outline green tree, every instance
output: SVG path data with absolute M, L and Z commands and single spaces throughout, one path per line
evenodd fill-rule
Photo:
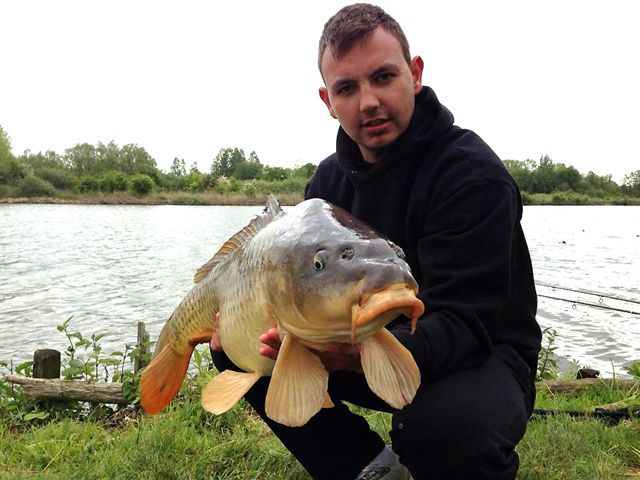
M 528 160 L 505 160 L 503 162 L 519 186 L 522 191 L 533 192 L 533 172 L 536 167 L 534 160 L 526 159 Z
M 0 184 L 14 184 L 24 177 L 26 173 L 25 170 L 12 154 L 10 138 L 1 125 L 0 126 Z
M 286 168 L 280 167 L 276 167 L 266 166 L 263 171 L 263 179 L 271 181 L 281 181 L 287 179 L 291 175 L 291 170 Z
M 101 142 L 99 142 L 95 148 L 96 173 L 101 172 L 113 171 L 120 170 L 120 161 L 121 153 L 117 144 L 113 140 L 106 145 Z
M 92 174 L 98 173 L 96 148 L 92 145 L 87 143 L 82 143 L 66 149 L 63 157 L 66 166 L 74 171 L 77 175 Z
M 225 148 L 220 150 L 212 164 L 211 172 L 214 177 L 232 177 L 239 164 L 246 162 L 244 151 L 242 149 L 234 148 Z
M 159 173 L 157 167 L 156 162 L 146 150 L 136 144 L 127 144 L 122 147 L 120 151 L 120 170 L 130 174 L 145 174 L 153 178 L 158 176 Z
M 176 157 L 174 157 L 174 159 L 170 168 L 170 174 L 178 177 L 186 175 L 186 168 L 184 159 L 180 159 Z
M 308 180 L 312 177 L 316 170 L 317 166 L 311 163 L 307 163 L 303 165 L 297 167 L 292 171 L 292 176 L 299 178 L 304 178 L 302 179 Z
M 11 141 L 9 135 L 5 131 L 1 124 L 0 126 L 0 163 L 8 162 L 9 160 L 13 159 L 11 144 Z
M 260 161 L 255 151 L 252 151 L 249 156 L 247 160 L 238 164 L 233 172 L 233 176 L 241 180 L 250 180 L 259 179 L 262 175 L 263 170 L 263 166 Z
M 640 169 L 630 173 L 625 176 L 622 183 L 623 189 L 627 194 L 635 196 L 640 197 Z

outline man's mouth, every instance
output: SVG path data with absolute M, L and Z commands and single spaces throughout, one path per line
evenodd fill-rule
M 389 124 L 389 120 L 385 118 L 375 118 L 377 119 L 368 120 L 362 123 L 362 127 L 364 131 L 371 135 L 377 135 L 384 134 L 387 130 Z
M 371 128 L 380 126 L 385 124 L 389 121 L 388 120 L 383 118 L 378 118 L 380 119 L 374 119 L 363 122 L 363 126 L 367 128 Z

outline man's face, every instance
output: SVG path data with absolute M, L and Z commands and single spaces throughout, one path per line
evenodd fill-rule
M 358 41 L 339 59 L 334 58 L 328 47 L 325 51 L 320 64 L 326 87 L 321 87 L 319 92 L 331 115 L 338 120 L 343 129 L 359 146 L 364 159 L 371 163 L 375 163 L 387 148 L 407 129 L 414 111 L 415 96 L 421 89 L 421 80 L 423 64 L 421 57 L 415 57 L 409 66 L 404 58 L 399 41 L 389 32 L 379 27 L 370 35 Z

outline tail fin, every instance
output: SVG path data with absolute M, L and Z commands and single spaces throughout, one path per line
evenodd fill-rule
M 193 351 L 192 345 L 185 353 L 181 355 L 174 351 L 170 344 L 160 351 L 157 350 L 151 362 L 145 369 L 141 377 L 140 384 L 141 405 L 148 414 L 154 415 L 160 411 L 169 404 L 180 388 L 187 371 L 191 355 Z

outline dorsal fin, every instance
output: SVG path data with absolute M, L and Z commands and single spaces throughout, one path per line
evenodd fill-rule
M 194 283 L 197 283 L 207 276 L 213 268 L 231 253 L 244 245 L 262 229 L 271 222 L 283 211 L 278 201 L 274 195 L 270 194 L 267 199 L 265 208 L 261 214 L 253 218 L 250 223 L 226 241 L 213 257 L 196 271 L 194 278 Z

